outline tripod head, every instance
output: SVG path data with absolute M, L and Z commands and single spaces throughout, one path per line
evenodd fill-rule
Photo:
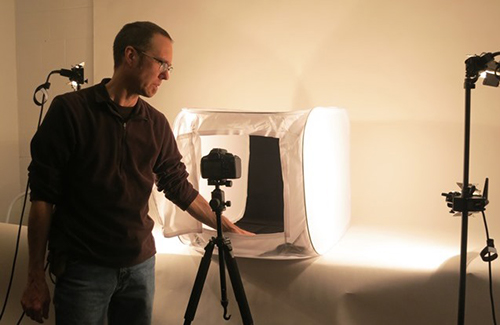
M 219 187 L 221 186 L 232 187 L 232 181 L 224 179 L 217 180 L 209 179 L 208 181 L 208 185 L 214 185 L 216 188 L 212 192 L 212 198 L 209 203 L 213 211 L 219 214 L 227 208 L 231 206 L 231 201 L 225 201 L 225 192 Z
M 218 187 L 223 186 L 230 187 L 232 186 L 232 182 L 231 180 L 223 179 L 215 180 L 217 179 L 208 179 L 208 185 L 210 185 Z

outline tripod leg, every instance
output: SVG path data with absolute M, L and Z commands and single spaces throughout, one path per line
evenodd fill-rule
M 226 238 L 223 246 L 224 250 L 224 255 L 228 271 L 237 302 L 239 307 L 242 319 L 244 325 L 253 325 L 253 321 L 250 310 L 241 279 L 235 258 L 232 251 L 232 247 L 230 241 Z
M 217 244 L 218 248 L 219 258 L 219 273 L 220 277 L 221 299 L 221 304 L 223 308 L 224 312 L 223 317 L 225 320 L 229 320 L 231 317 L 231 315 L 227 315 L 228 307 L 227 290 L 225 270 L 225 262 L 223 245 L 223 241 L 219 240 L 218 240 Z
M 193 321 L 203 288 L 207 275 L 210 264 L 214 246 L 213 238 L 209 242 L 205 248 L 205 252 L 203 257 L 200 263 L 198 271 L 185 314 L 184 318 L 185 320 L 184 325 L 189 325 Z

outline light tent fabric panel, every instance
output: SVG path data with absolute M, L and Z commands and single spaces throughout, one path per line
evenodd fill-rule
M 206 110 L 202 109 L 183 109 L 174 122 L 174 133 L 185 164 L 190 174 L 189 179 L 206 199 L 210 200 L 213 187 L 207 185 L 207 180 L 201 178 L 199 165 L 202 157 L 206 155 L 214 148 L 222 148 L 242 159 L 242 177 L 233 181 L 233 187 L 221 187 L 232 204 L 223 214 L 243 228 L 256 233 L 253 237 L 225 234 L 231 239 L 235 256 L 283 259 L 311 257 L 323 253 L 339 240 L 348 226 L 350 218 L 349 159 L 349 122 L 346 110 L 335 108 L 316 108 L 311 110 L 267 113 Z M 152 215 L 160 219 L 165 237 L 180 236 L 181 241 L 196 248 L 203 249 L 212 236 L 216 235 L 215 231 L 204 226 L 170 203 L 158 191 L 153 191 L 150 207 Z

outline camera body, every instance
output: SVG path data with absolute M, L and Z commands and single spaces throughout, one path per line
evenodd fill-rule
M 241 159 L 237 156 L 227 152 L 227 150 L 218 148 L 213 148 L 208 155 L 202 157 L 201 162 L 201 172 L 202 178 L 212 180 L 217 180 L 236 179 L 241 177 Z

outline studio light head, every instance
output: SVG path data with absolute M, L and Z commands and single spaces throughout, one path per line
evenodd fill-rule
M 500 63 L 495 61 L 495 57 L 500 55 L 500 52 L 491 53 L 490 52 L 479 55 L 470 56 L 465 62 L 466 66 L 466 78 L 468 82 L 474 84 L 480 77 L 484 78 L 483 85 L 498 87 L 500 83 Z
M 70 69 L 66 69 L 54 70 L 49 73 L 47 77 L 46 82 L 38 86 L 35 90 L 33 97 L 34 102 L 38 106 L 43 106 L 48 98 L 48 91 L 51 85 L 49 81 L 51 74 L 57 74 L 69 78 L 71 87 L 76 91 L 80 89 L 83 84 L 88 82 L 84 77 L 84 67 L 85 63 L 83 62 L 74 66 Z M 42 97 L 40 101 L 37 97 L 37 93 L 42 93 Z
M 61 76 L 68 77 L 70 81 L 71 87 L 75 90 L 79 89 L 83 84 L 87 82 L 88 81 L 84 79 L 84 67 L 85 63 L 83 62 L 74 66 L 70 69 L 61 69 L 58 71 Z
M 480 77 L 484 78 L 483 81 L 483 85 L 491 86 L 494 87 L 498 87 L 500 83 L 500 63 L 496 62 L 493 60 L 487 64 L 486 69 L 486 70 L 481 73 Z

